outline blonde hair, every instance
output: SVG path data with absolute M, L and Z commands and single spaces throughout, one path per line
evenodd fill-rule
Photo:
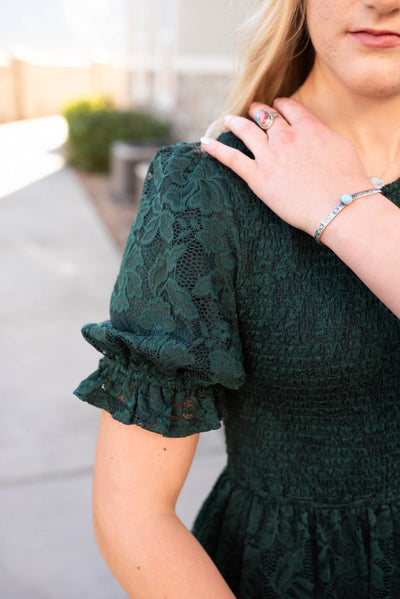
M 247 116 L 249 106 L 254 101 L 260 101 L 270 105 L 276 97 L 292 95 L 304 81 L 311 70 L 315 54 L 309 37 L 305 12 L 305 0 L 263 0 L 243 28 L 245 35 L 243 42 L 245 50 L 241 54 L 241 63 L 232 83 L 230 92 L 226 101 L 224 114 Z M 223 130 L 222 117 L 211 123 L 206 135 L 216 136 Z

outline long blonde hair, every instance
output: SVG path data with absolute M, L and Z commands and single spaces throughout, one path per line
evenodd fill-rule
M 231 89 L 226 101 L 224 114 L 247 116 L 248 108 L 253 101 L 260 101 L 270 105 L 277 96 L 290 96 L 305 80 L 313 65 L 315 53 L 309 37 L 305 12 L 305 0 L 263 0 L 243 28 L 245 35 L 243 41 L 245 50 L 241 54 L 241 59 L 237 73 L 232 82 Z M 208 135 L 216 136 L 223 130 L 222 117 L 211 124 L 207 132 Z

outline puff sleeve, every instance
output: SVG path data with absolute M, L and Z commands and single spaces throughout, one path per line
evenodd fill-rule
M 116 419 L 126 424 L 134 424 L 169 437 L 181 437 L 221 427 L 221 404 L 230 390 L 236 390 L 244 384 L 245 376 L 236 303 L 236 282 L 241 260 L 239 226 L 225 167 L 201 152 L 196 144 L 178 143 L 161 149 L 152 160 L 145 182 L 137 216 L 129 234 L 110 302 L 110 319 L 100 323 L 88 323 L 82 327 L 83 338 L 103 354 L 97 370 L 80 383 L 74 393 L 78 398 L 107 411 Z

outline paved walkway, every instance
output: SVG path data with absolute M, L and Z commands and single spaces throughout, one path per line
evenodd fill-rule
M 93 538 L 91 522 L 91 474 L 95 448 L 99 411 L 78 400 L 72 393 L 77 384 L 96 368 L 100 355 L 81 338 L 80 329 L 84 322 L 106 320 L 110 294 L 119 268 L 119 255 L 73 169 L 65 166 L 60 148 L 66 137 L 66 125 L 62 117 L 53 116 L 0 125 L 0 263 L 2 278 L 0 301 L 0 327 L 2 342 L 0 353 L 0 387 L 2 412 L 0 422 L 0 598 L 8 599 L 118 599 L 126 597 L 102 561 Z M 180 499 L 178 514 L 189 527 L 199 506 L 225 463 L 224 445 L 221 431 L 203 434 L 195 460 Z

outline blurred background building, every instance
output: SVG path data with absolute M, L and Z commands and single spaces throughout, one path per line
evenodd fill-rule
M 249 12 L 256 0 L 204 0 L 200 3 L 196 0 L 37 0 L 33 3 L 28 0 L 18 0 L 4 4 L 0 24 L 0 123 L 60 113 L 66 102 L 90 94 L 106 94 L 120 107 L 144 107 L 172 120 L 179 138 L 188 139 L 197 138 L 212 120 L 220 113 L 234 61 L 237 29 Z

